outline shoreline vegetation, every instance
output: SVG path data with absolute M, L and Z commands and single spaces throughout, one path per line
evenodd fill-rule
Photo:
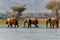
M 46 24 L 46 20 L 48 19 L 38 19 L 38 24 Z M 0 24 L 3 24 L 1 25 L 6 24 L 6 20 L 0 20 Z M 24 20 L 18 20 L 19 25 L 20 24 L 24 24 Z M 59 20 L 59 25 L 60 23 L 60 18 Z

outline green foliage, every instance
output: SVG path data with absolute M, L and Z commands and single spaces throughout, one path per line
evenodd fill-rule
M 58 2 L 53 2 L 55 1 L 51 2 L 53 1 L 49 2 L 46 6 L 47 9 L 51 9 L 56 8 L 54 9 L 59 10 L 60 9 L 59 4 Z
M 10 8 L 14 11 L 12 12 L 17 12 L 16 17 L 19 18 L 19 16 L 23 15 L 20 13 L 24 11 L 25 11 L 26 7 L 25 6 L 27 5 L 24 5 L 20 6 L 13 6 Z
M 58 11 L 60 8 L 59 2 L 55 1 L 50 1 L 46 6 L 47 9 L 49 9 L 53 10 L 53 14 L 54 12 L 57 18 L 58 16 Z
M 52 3 L 51 2 L 47 4 L 46 7 L 48 9 L 52 9 L 53 7 L 52 8 Z
M 12 8 L 10 8 L 14 11 L 17 11 L 19 13 L 23 12 L 26 8 L 25 9 L 25 5 L 21 5 L 23 6 L 12 6 Z

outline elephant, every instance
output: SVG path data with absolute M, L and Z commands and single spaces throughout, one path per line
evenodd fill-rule
M 50 28 L 54 28 L 55 25 L 57 29 L 58 27 L 59 29 L 59 17 L 55 18 L 49 18 L 46 22 L 46 28 L 48 28 L 48 23 L 50 23 Z
M 34 24 L 36 28 L 38 28 L 37 23 L 38 25 L 38 20 L 35 18 L 26 18 L 24 21 L 24 28 L 26 23 L 28 24 L 28 28 L 31 28 L 31 24 Z
M 13 27 L 17 27 L 15 26 L 19 27 L 18 22 L 19 21 L 15 18 L 7 18 L 6 21 L 6 25 L 7 23 L 8 27 L 12 27 L 12 25 L 16 25 Z

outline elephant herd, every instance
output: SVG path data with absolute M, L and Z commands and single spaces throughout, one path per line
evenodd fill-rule
M 50 28 L 56 28 L 54 27 L 59 28 L 59 18 L 48 18 L 46 21 L 46 28 L 48 28 L 48 24 L 50 24 Z M 28 25 L 28 29 L 29 27 L 30 29 L 32 24 L 35 25 L 36 28 L 40 27 L 36 24 L 38 24 L 38 19 L 37 18 L 31 19 L 33 18 L 26 18 L 24 21 L 24 28 L 26 23 Z M 18 20 L 15 18 L 7 18 L 6 23 L 8 26 L 8 27 L 12 27 L 13 24 L 15 28 L 18 27 L 19 27 Z

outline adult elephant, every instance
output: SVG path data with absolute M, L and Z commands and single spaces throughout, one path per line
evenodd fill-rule
M 49 18 L 46 22 L 46 28 L 48 28 L 48 22 L 50 24 L 50 28 L 54 28 L 55 25 L 57 29 L 58 27 L 59 29 L 59 18 L 58 17 L 56 18 Z
M 28 24 L 28 28 L 31 28 L 31 24 L 34 24 L 36 28 L 38 27 L 37 24 L 38 24 L 38 20 L 35 18 L 26 18 L 24 21 L 24 28 L 26 23 Z
M 7 18 L 6 23 L 8 26 L 8 27 L 12 27 L 12 25 L 16 25 L 13 27 L 17 27 L 15 26 L 19 27 L 18 24 L 18 20 L 17 19 L 12 17 L 13 18 Z

